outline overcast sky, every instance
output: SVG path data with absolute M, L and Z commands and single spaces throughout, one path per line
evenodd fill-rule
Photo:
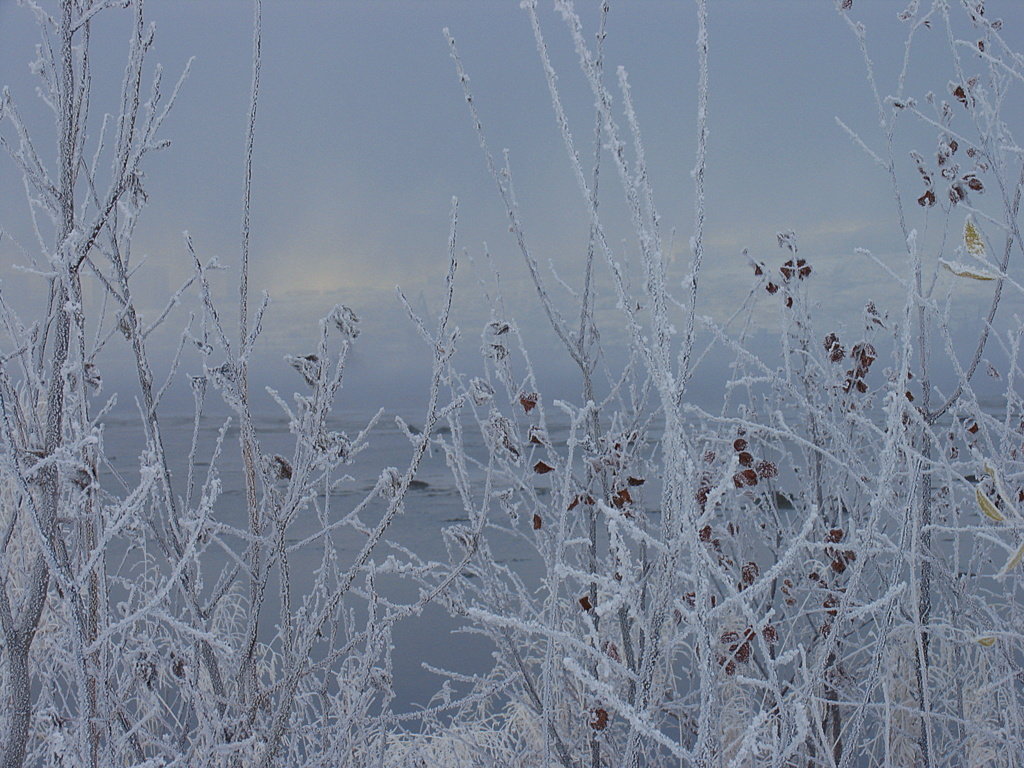
M 552 113 L 528 18 L 516 0 L 418 0 L 375 2 L 265 0 L 263 7 L 263 63 L 254 162 L 252 290 L 268 290 L 273 300 L 258 375 L 279 386 L 291 376 L 280 355 L 312 350 L 316 320 L 341 301 L 367 320 L 354 361 L 351 395 L 358 405 L 378 396 L 391 406 L 419 388 L 429 353 L 403 316 L 394 288 L 400 283 L 416 308 L 436 311 L 444 278 L 451 197 L 460 200 L 459 243 L 477 262 L 461 264 L 457 301 L 464 348 L 475 353 L 483 320 L 479 281 L 490 279 L 481 257 L 485 241 L 500 272 L 506 300 L 536 346 L 535 361 L 546 361 L 552 346 L 474 134 L 441 30 L 447 25 L 456 38 L 491 149 L 508 148 L 529 243 L 541 265 L 553 263 L 566 282 L 577 286 L 589 225 Z M 838 116 L 880 152 L 885 150 L 857 39 L 829 0 L 710 2 L 710 84 L 706 259 L 699 312 L 723 320 L 747 294 L 752 276 L 741 249 L 780 264 L 775 232 L 791 228 L 816 271 L 811 292 L 823 313 L 855 336 L 866 299 L 896 313 L 902 291 L 853 249 L 869 248 L 902 273 L 907 268 L 888 179 L 835 124 Z M 161 294 L 188 271 L 181 233 L 187 230 L 201 256 L 237 266 L 245 128 L 251 73 L 252 3 L 239 1 L 147 0 L 146 13 L 157 29 L 150 65 L 162 64 L 169 85 L 193 56 L 191 74 L 163 133 L 174 145 L 149 159 L 144 182 L 151 201 L 138 230 L 133 252 L 149 256 L 141 302 L 153 311 Z M 666 243 L 674 228 L 672 278 L 683 279 L 692 229 L 697 65 L 694 3 L 617 0 L 608 17 L 607 72 L 622 64 L 629 74 Z M 27 67 L 39 38 L 30 11 L 11 0 L 0 0 L 0 75 L 28 122 L 46 138 L 53 122 L 34 95 L 35 82 Z M 12 270 L 25 261 L 12 242 L 35 252 L 21 182 L 8 158 L 0 158 L 1 279 L 25 303 L 38 282 Z M 562 21 L 543 0 L 541 17 L 580 152 L 591 157 L 593 103 Z M 115 111 L 131 21 L 125 11 L 107 11 L 94 24 L 94 133 L 104 111 Z M 852 16 L 864 23 L 880 91 L 895 93 L 907 27 L 896 18 L 899 2 L 855 0 Z M 923 104 L 927 90 L 947 99 L 954 71 L 941 22 L 918 34 L 906 90 Z M 911 203 L 919 185 L 908 148 L 933 156 L 937 133 L 906 118 L 897 158 L 913 226 L 929 231 L 935 259 L 946 220 L 938 207 L 927 215 Z M 611 242 L 627 260 L 637 249 L 606 154 L 602 206 Z M 1024 3 L 989 1 L 988 13 L 1004 18 L 1006 39 L 1023 40 Z M 957 286 L 964 335 L 985 296 L 985 286 Z M 1002 115 L 1012 127 L 1023 117 L 1018 83 Z M 775 333 L 776 305 L 765 295 L 756 321 Z M 596 2 L 577 2 L 591 40 L 597 18 Z M 609 340 L 616 338 L 612 296 L 605 287 Z M 957 208 L 948 221 L 954 244 L 964 216 Z M 957 128 L 970 131 L 967 113 L 959 111 Z M 51 139 L 43 139 L 39 150 L 52 159 Z M 222 277 L 224 301 L 233 273 Z

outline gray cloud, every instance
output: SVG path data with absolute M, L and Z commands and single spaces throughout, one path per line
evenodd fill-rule
M 447 24 L 457 38 L 492 148 L 509 148 L 528 237 L 540 264 L 554 263 L 564 279 L 576 284 L 589 226 L 553 120 L 528 21 L 515 2 L 268 2 L 264 3 L 263 74 L 254 166 L 253 289 L 269 291 L 274 301 L 263 354 L 272 361 L 298 343 L 314 344 L 316 319 L 342 301 L 367 318 L 357 362 L 365 367 L 359 396 L 387 390 L 399 400 L 414 389 L 426 356 L 393 294 L 397 283 L 429 307 L 438 306 L 445 267 L 450 197 L 460 197 L 460 245 L 479 258 L 486 240 L 500 270 L 506 298 L 540 351 L 552 349 L 492 182 L 486 174 L 440 29 Z M 829 3 L 783 2 L 712 3 L 707 256 L 701 312 L 722 320 L 749 290 L 751 275 L 741 249 L 778 263 L 774 232 L 793 228 L 817 270 L 813 294 L 839 322 L 856 325 L 865 300 L 897 306 L 902 297 L 890 281 L 852 252 L 866 246 L 902 271 L 907 267 L 887 179 L 835 125 L 837 115 L 881 151 L 879 124 L 854 38 Z M 188 229 L 199 252 L 234 267 L 238 253 L 243 145 L 250 73 L 251 4 L 244 2 L 194 3 L 153 0 L 146 7 L 158 30 L 153 59 L 172 80 L 194 55 L 192 73 L 164 133 L 175 143 L 149 163 L 145 185 L 152 201 L 139 229 L 134 252 L 152 259 L 140 275 L 143 304 L 153 312 L 161 293 L 188 273 L 181 232 Z M 693 9 L 686 2 L 613 3 L 606 51 L 610 70 L 620 63 L 629 71 L 666 238 L 675 227 L 672 279 L 682 280 L 689 260 L 696 71 Z M 27 66 L 36 36 L 27 10 L 0 1 L 0 75 L 39 134 L 52 137 L 52 118 L 36 103 Z M 542 17 L 581 154 L 590 155 L 593 103 L 559 18 L 545 8 Z M 114 110 L 128 36 L 127 16 L 106 12 L 95 25 L 95 132 L 103 110 Z M 886 94 L 895 89 L 905 31 L 889 2 L 862 3 L 855 10 L 866 23 L 878 81 Z M 13 274 L 10 264 L 25 260 L 12 246 L 12 238 L 34 249 L 19 181 L 9 165 L 0 177 L 3 275 L 6 286 L 31 287 L 32 279 Z M 907 87 L 921 99 L 927 89 L 943 95 L 952 70 L 941 29 L 921 34 Z M 636 251 L 615 174 L 605 159 L 602 211 L 619 259 Z M 478 298 L 477 275 L 464 264 L 459 319 L 470 350 L 490 305 Z M 907 190 L 918 182 L 906 150 L 933 151 L 936 131 L 907 121 L 897 157 Z M 909 211 L 933 263 L 943 242 L 939 215 Z M 984 296 L 984 286 L 956 286 L 959 317 L 968 317 Z M 1016 3 L 989 4 L 1019 31 L 1024 10 Z M 612 300 L 605 297 L 609 344 L 617 338 Z M 219 277 L 219 295 L 230 300 L 233 276 Z M 596 3 L 579 3 L 588 25 L 596 19 Z M 764 300 L 757 319 L 769 327 L 774 312 Z M 1018 97 L 1003 113 L 1018 122 L 1022 112 Z M 950 226 L 954 234 L 963 217 L 955 211 Z

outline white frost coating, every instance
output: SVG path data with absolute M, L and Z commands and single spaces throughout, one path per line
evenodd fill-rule
M 268 296 L 249 314 L 244 276 L 239 286 L 241 334 L 222 319 L 239 308 L 215 300 L 210 274 L 221 267 L 185 234 L 188 274 L 153 321 L 141 319 L 134 289 L 146 271 L 128 256 L 151 191 L 142 187 L 149 153 L 166 146 L 161 71 L 143 66 L 154 38 L 138 4 L 131 6 L 129 52 L 117 113 L 90 138 L 85 28 L 104 23 L 120 2 L 25 3 L 44 28 L 32 67 L 58 131 L 51 150 L 30 135 L 8 90 L 0 101 L 0 141 L 23 176 L 38 256 L 21 270 L 39 291 L 33 317 L 21 319 L 0 292 L 0 519 L 0 768 L 61 762 L 81 766 L 232 765 L 360 766 L 453 765 L 663 766 L 1017 765 L 1024 763 L 1024 708 L 1014 660 L 1024 641 L 1014 585 L 1021 575 L 1019 529 L 1022 319 L 999 305 L 1020 300 L 1020 146 L 1006 112 L 1024 75 L 1012 32 L 975 3 L 913 3 L 895 20 L 907 33 L 902 67 L 884 88 L 855 4 L 836 3 L 860 48 L 882 131 L 863 138 L 839 123 L 888 179 L 906 254 L 867 257 L 866 269 L 903 290 L 903 307 L 866 304 L 861 325 L 834 327 L 817 264 L 783 231 L 775 257 L 745 258 L 756 277 L 723 324 L 696 313 L 705 244 L 709 48 L 707 2 L 698 2 L 693 231 L 680 297 L 674 296 L 640 126 L 627 69 L 604 70 L 607 2 L 590 28 L 567 0 L 556 2 L 593 104 L 591 155 L 580 152 L 559 91 L 576 82 L 555 72 L 534 0 L 524 0 L 556 123 L 590 221 L 578 274 L 561 270 L 553 293 L 526 238 L 507 150 L 499 163 L 490 155 L 470 81 L 446 31 L 462 93 L 529 279 L 580 386 L 553 397 L 495 277 L 483 288 L 494 310 L 460 357 L 454 318 L 458 205 L 452 202 L 442 309 L 437 318 L 421 316 L 398 294 L 432 361 L 420 430 L 396 417 L 401 451 L 370 467 L 364 460 L 382 410 L 352 437 L 337 427 L 338 399 L 359 329 L 355 310 L 339 304 L 320 323 L 308 348 L 291 350 L 293 396 L 268 391 L 288 422 L 288 434 L 265 434 L 250 405 L 246 369 L 271 314 Z M 416 655 L 398 656 L 397 622 L 418 633 L 433 603 L 490 648 L 494 664 L 471 670 L 422 665 L 439 678 L 436 697 L 420 710 L 401 711 L 395 695 Z M 129 365 L 141 453 L 124 464 L 111 457 L 112 401 L 96 402 L 100 375 L 114 346 Z M 914 40 L 927 35 L 949 49 L 948 93 L 916 95 L 907 75 Z M 167 432 L 190 426 L 167 418 L 161 398 L 183 371 L 195 406 L 183 477 L 167 447 Z M 457 519 L 437 526 L 436 544 L 403 538 L 400 514 L 430 520 L 442 495 Z M 978 295 L 979 333 L 966 350 L 945 289 Z M 243 200 L 247 211 L 260 62 L 257 2 Z M 426 456 L 443 459 L 451 476 L 411 496 Z M 181 325 L 174 356 L 155 354 L 153 329 Z M 910 121 L 934 133 L 938 149 L 903 146 Z M 601 199 L 600 166 L 611 160 L 623 194 Z M 206 431 L 213 397 L 233 414 L 214 435 Z M 701 365 L 712 349 L 732 359 L 724 378 Z M 722 396 L 712 408 L 686 399 L 695 383 Z M 974 375 L 984 359 L 1002 372 L 979 387 Z M 777 333 L 763 335 L 765 304 L 776 310 Z M 230 479 L 236 449 L 247 487 Z M 901 169 L 908 155 L 920 170 L 908 182 Z M 602 205 L 625 202 L 624 216 L 607 215 Z M 609 346 L 618 330 L 629 339 L 623 351 Z M 241 232 L 244 273 L 249 221 Z

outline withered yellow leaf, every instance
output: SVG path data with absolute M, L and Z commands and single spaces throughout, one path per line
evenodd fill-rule
M 952 262 L 942 259 L 940 262 L 944 268 L 956 276 L 968 278 L 981 281 L 990 281 L 996 279 L 995 276 L 983 271 L 972 268 L 956 262 Z
M 1024 545 L 1021 545 L 1016 552 L 1007 562 L 998 576 L 1004 576 L 1009 573 L 1012 569 L 1019 565 L 1024 557 Z
M 984 255 L 985 249 L 983 240 L 979 231 L 971 218 L 967 217 L 965 221 L 964 232 L 964 241 L 967 252 L 972 256 L 979 259 Z
M 993 479 L 996 490 L 999 496 L 1003 501 L 1005 506 L 1012 511 L 1016 511 L 1015 505 L 1006 491 L 996 470 L 987 464 L 984 464 L 984 471 Z
M 985 647 L 991 647 L 996 643 L 996 638 L 991 636 L 981 636 L 976 638 L 976 641 L 981 645 Z
M 997 522 L 1001 522 L 1005 521 L 1005 517 L 1000 512 L 991 500 L 978 488 L 976 491 L 976 498 L 981 511 L 988 517 Z

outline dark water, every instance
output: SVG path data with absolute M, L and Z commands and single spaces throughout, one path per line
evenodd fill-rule
M 444 679 L 422 667 L 424 663 L 468 675 L 487 672 L 491 665 L 492 643 L 482 636 L 458 631 L 461 623 L 449 617 L 442 605 L 428 605 L 422 613 L 394 625 L 394 708 L 399 713 L 429 701 Z M 412 550 L 423 560 L 448 561 L 442 528 L 469 520 L 441 451 L 434 448 L 425 457 L 406 497 L 404 513 L 394 520 L 386 538 Z M 392 418 L 386 417 L 370 432 L 366 448 L 335 474 L 352 476 L 332 495 L 330 520 L 337 520 L 359 503 L 372 488 L 383 468 L 392 466 L 404 473 L 414 448 Z M 231 420 L 216 467 L 223 489 L 215 508 L 216 520 L 243 529 L 247 526 L 242 468 L 239 450 L 237 420 Z M 146 445 L 139 419 L 111 419 L 105 422 L 103 443 L 110 465 L 131 485 L 138 481 L 140 457 Z M 184 496 L 193 422 L 191 415 L 162 419 L 162 431 L 177 496 Z M 258 419 L 257 432 L 263 454 L 291 458 L 296 441 L 283 417 L 269 416 Z M 227 416 L 202 418 L 195 465 L 193 506 L 206 479 L 217 438 Z M 294 599 L 311 590 L 316 569 L 321 565 L 322 546 L 314 544 L 295 551 L 290 563 Z M 522 572 L 539 571 L 538 553 L 514 536 L 496 534 L 496 556 Z M 379 577 L 378 590 L 392 601 L 414 602 L 419 586 L 393 577 Z M 347 529 L 340 529 L 334 537 L 342 568 L 353 560 L 365 539 Z M 321 530 L 314 511 L 306 510 L 289 529 L 289 542 L 297 542 Z M 353 438 L 368 421 L 349 418 L 329 426 Z M 269 640 L 279 619 L 272 601 L 261 623 L 263 638 Z M 224 554 L 211 547 L 205 583 L 214 583 Z M 485 449 L 479 434 L 467 433 L 467 448 L 478 455 Z M 401 561 L 405 557 L 390 546 L 380 546 L 372 557 L 379 563 L 392 553 Z M 364 523 L 374 525 L 382 507 L 378 501 L 363 517 Z M 117 485 L 110 467 L 100 481 L 110 489 Z M 507 524 L 508 518 L 495 517 L 495 522 Z M 244 545 L 236 541 L 238 553 L 244 552 Z

